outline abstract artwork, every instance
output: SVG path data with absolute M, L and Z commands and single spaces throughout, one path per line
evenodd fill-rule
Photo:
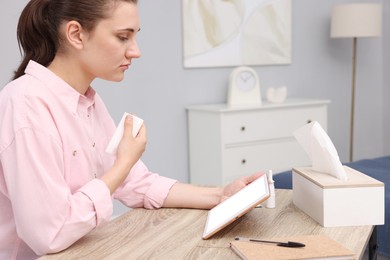
M 184 67 L 188 68 L 205 67 L 217 67 L 251 65 L 291 64 L 291 21 L 292 17 L 291 0 L 183 0 L 183 35 Z

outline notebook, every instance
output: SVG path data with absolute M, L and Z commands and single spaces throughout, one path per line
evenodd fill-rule
M 268 239 L 268 240 L 284 242 L 290 241 L 299 242 L 305 244 L 305 247 L 297 248 L 282 247 L 272 244 L 258 242 L 236 241 L 231 242 L 230 245 L 231 249 L 242 259 L 247 260 L 267 259 L 268 260 L 276 259 L 280 260 L 289 259 L 336 259 L 340 260 L 345 259 L 355 259 L 355 255 L 353 251 L 349 249 L 327 236 L 323 235 L 305 235 L 307 236 L 285 237 Z

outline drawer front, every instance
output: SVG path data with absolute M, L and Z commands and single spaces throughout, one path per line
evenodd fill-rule
M 247 111 L 243 112 L 241 111 L 230 113 L 226 113 L 222 115 L 221 122 L 222 141 L 226 144 L 232 143 L 249 142 L 254 141 L 275 139 L 291 137 L 293 132 L 294 131 L 305 124 L 312 121 L 318 121 L 322 127 L 326 130 L 327 125 L 326 124 L 327 121 L 326 106 L 316 106 L 314 107 L 307 107 L 285 108 L 267 110 Z
M 310 159 L 295 139 L 289 138 L 279 142 L 265 142 L 261 144 L 234 147 L 225 149 L 223 151 L 223 168 L 224 184 L 236 179 L 244 175 L 249 175 L 261 171 L 265 171 L 272 170 L 276 173 L 287 170 L 289 170 L 293 167 L 306 166 L 310 165 Z

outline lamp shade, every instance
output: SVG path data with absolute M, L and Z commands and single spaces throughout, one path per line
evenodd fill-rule
M 380 4 L 370 3 L 355 3 L 351 4 L 342 4 L 334 6 L 332 10 L 331 25 L 331 38 L 364 37 L 376 37 L 381 36 L 382 26 L 381 27 L 382 13 L 382 7 Z

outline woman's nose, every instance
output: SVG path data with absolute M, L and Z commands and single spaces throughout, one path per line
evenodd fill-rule
M 126 58 L 139 58 L 141 57 L 141 53 L 139 47 L 138 48 L 138 44 L 135 40 L 131 45 L 131 46 L 127 47 L 129 48 L 127 49 L 125 54 Z

